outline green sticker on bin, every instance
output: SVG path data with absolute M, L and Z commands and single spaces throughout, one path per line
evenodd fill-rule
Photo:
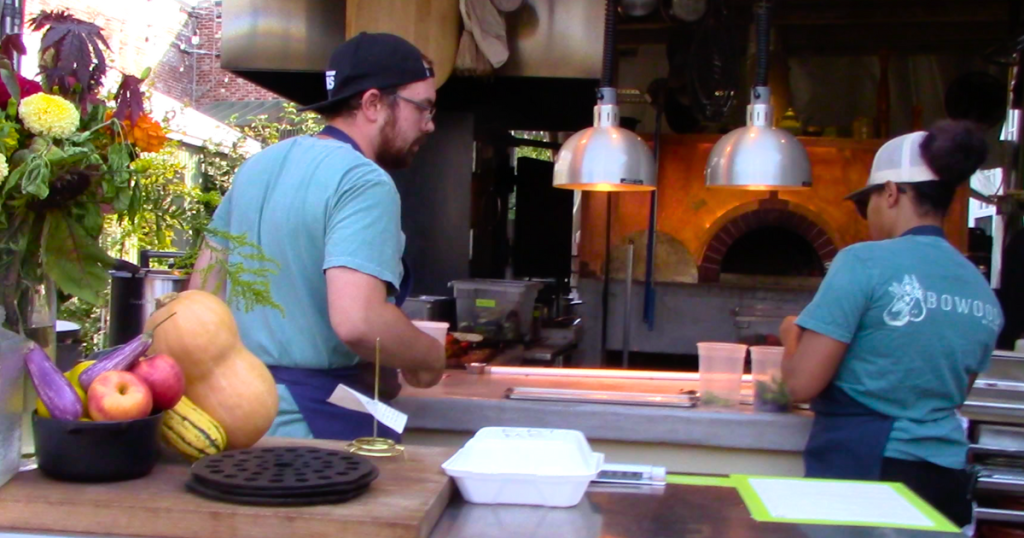
M 490 299 L 476 299 L 476 306 L 482 308 L 495 308 L 497 305 L 496 300 Z

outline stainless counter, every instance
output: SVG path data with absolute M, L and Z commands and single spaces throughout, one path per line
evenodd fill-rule
M 805 411 L 784 414 L 755 412 L 751 406 L 718 409 L 705 407 L 689 408 L 654 407 L 591 403 L 565 403 L 510 400 L 504 396 L 508 387 L 526 387 L 616 391 L 661 394 L 677 394 L 682 389 L 696 389 L 694 382 L 550 377 L 523 375 L 475 375 L 457 370 L 448 371 L 440 384 L 429 389 L 417 389 L 406 386 L 392 405 L 409 415 L 408 429 L 471 433 L 488 426 L 568 428 L 582 431 L 589 440 L 636 442 L 798 453 L 803 450 L 810 430 L 812 415 Z
M 624 537 L 635 538 L 691 537 L 768 538 L 921 538 L 935 536 L 951 536 L 951 534 L 897 529 L 761 523 L 754 521 L 735 489 L 722 487 L 670 485 L 661 489 L 653 488 L 651 493 L 639 493 L 634 490 L 591 486 L 582 502 L 574 508 L 558 509 L 537 507 L 472 505 L 465 502 L 456 494 L 431 534 L 431 538 L 501 538 L 513 536 L 518 538 L 545 537 L 572 538 Z
M 473 505 L 463 501 L 457 492 L 430 534 L 430 538 L 542 538 L 547 537 L 574 538 L 626 537 L 633 538 L 694 537 L 768 538 L 923 538 L 948 534 L 896 529 L 760 523 L 753 520 L 735 489 L 722 487 L 670 485 L 664 488 L 653 488 L 646 493 L 636 489 L 591 486 L 582 502 L 575 507 L 562 509 L 537 507 Z M 0 538 L 114 538 L 77 535 L 73 536 L 37 533 L 9 533 L 0 529 Z

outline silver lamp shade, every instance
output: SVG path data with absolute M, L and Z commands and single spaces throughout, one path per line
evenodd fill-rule
M 594 126 L 578 132 L 569 138 L 560 149 L 555 159 L 553 185 L 559 188 L 596 191 L 649 191 L 655 189 L 657 172 L 653 154 L 645 141 L 633 132 L 618 126 L 619 116 L 614 89 L 602 89 L 603 99 L 594 109 Z
M 754 88 L 751 104 L 748 108 L 747 126 L 732 131 L 721 138 L 712 149 L 705 170 L 706 184 L 710 187 L 721 187 L 768 190 L 801 189 L 811 187 L 811 173 L 809 160 L 805 149 L 795 136 L 786 131 L 772 128 L 772 108 L 769 102 L 770 96 L 768 87 Z

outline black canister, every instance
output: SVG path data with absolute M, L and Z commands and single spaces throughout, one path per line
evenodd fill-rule
M 140 267 L 121 261 L 119 265 L 123 270 L 116 270 L 111 272 L 112 281 L 109 310 L 109 321 L 107 347 L 111 347 L 124 344 L 142 333 L 146 321 L 156 308 L 156 299 L 167 293 L 184 291 L 188 278 L 172 270 L 149 268 L 149 260 L 156 258 L 176 258 L 183 255 L 178 252 L 165 252 L 144 250 L 139 253 Z

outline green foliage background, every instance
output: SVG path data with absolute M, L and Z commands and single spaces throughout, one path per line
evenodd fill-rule
M 231 286 L 231 301 L 247 311 L 262 306 L 283 310 L 271 297 L 267 277 L 278 269 L 276 262 L 266 257 L 258 247 L 245 238 L 210 228 L 210 220 L 222 197 L 230 187 L 235 172 L 248 156 L 245 150 L 248 137 L 266 147 L 291 136 L 316 133 L 323 125 L 318 115 L 311 113 L 297 114 L 294 105 L 288 104 L 280 116 L 272 120 L 267 116 L 257 116 L 240 121 L 237 117 L 228 121 L 239 131 L 239 137 L 227 145 L 206 144 L 193 156 L 194 164 L 191 171 L 187 165 L 189 150 L 172 141 L 159 153 L 144 155 L 131 164 L 140 185 L 139 209 L 134 219 L 107 216 L 101 243 L 111 256 L 136 262 L 138 250 L 184 251 L 184 256 L 175 262 L 175 268 L 189 270 L 194 264 L 204 237 L 209 234 L 223 237 L 230 246 L 229 252 L 234 260 L 224 266 Z M 64 294 L 60 298 L 59 318 L 82 325 L 83 351 L 87 354 L 103 347 L 107 322 L 108 286 L 98 306 Z M 243 265 L 240 258 L 256 263 Z

